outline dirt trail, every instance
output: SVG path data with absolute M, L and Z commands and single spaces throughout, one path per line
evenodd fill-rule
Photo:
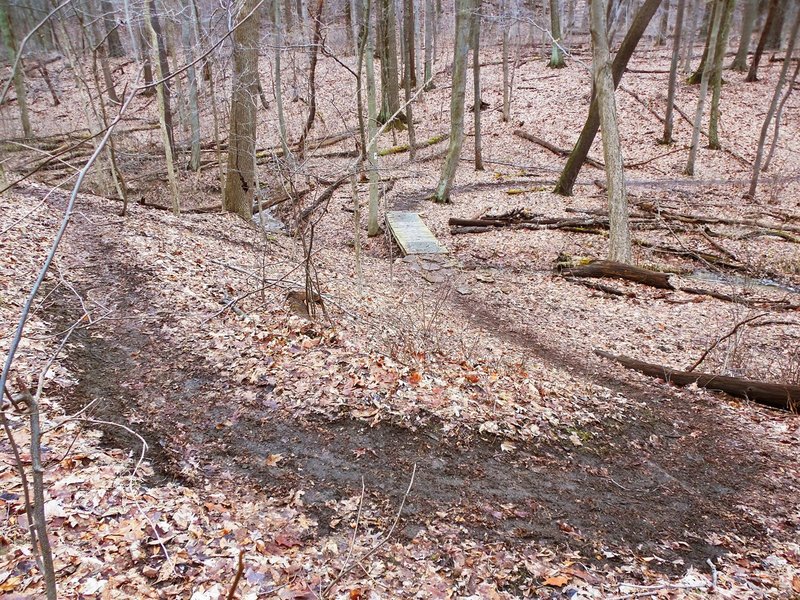
M 160 318 L 143 289 L 149 274 L 129 265 L 116 237 L 85 219 L 78 219 L 64 250 L 91 271 L 92 288 L 79 289 L 80 294 L 104 293 L 116 306 L 116 318 L 103 321 L 96 330 L 79 334 L 66 362 L 80 374 L 81 384 L 67 391 L 67 407 L 77 409 L 96 397 L 95 417 L 127 423 L 148 439 L 151 459 L 161 477 L 180 475 L 187 447 L 202 448 L 202 454 L 190 457 L 211 479 L 228 471 L 240 474 L 272 496 L 303 488 L 305 505 L 320 519 L 320 536 L 326 533 L 330 515 L 326 503 L 357 494 L 363 476 L 371 497 L 391 511 L 407 486 L 414 464 L 418 475 L 407 505 L 404 534 L 410 536 L 430 522 L 462 523 L 468 535 L 511 543 L 534 541 L 578 549 L 588 556 L 600 557 L 604 548 L 661 558 L 650 566 L 682 574 L 689 562 L 699 566 L 724 550 L 708 542 L 709 534 L 734 534 L 744 539 L 767 534 L 739 506 L 779 504 L 777 485 L 768 481 L 775 461 L 749 445 L 747 431 L 719 428 L 713 412 L 606 377 L 601 382 L 630 396 L 651 398 L 650 408 L 635 421 L 608 424 L 582 447 L 519 444 L 513 453 L 502 452 L 498 438 L 444 439 L 435 421 L 417 432 L 388 424 L 371 427 L 356 421 L 301 421 L 270 412 L 240 414 L 234 402 L 222 403 L 220 397 L 234 398 L 241 386 L 230 381 L 201 358 L 172 347 L 158 336 Z M 567 360 L 485 314 L 473 314 L 490 331 L 555 364 Z M 51 321 L 59 328 L 79 315 L 75 301 L 65 294 L 49 311 Z M 138 451 L 139 440 L 107 427 L 108 443 Z M 147 414 L 141 409 L 155 398 L 162 398 L 160 414 Z M 276 467 L 267 467 L 264 458 L 273 453 L 287 457 Z M 576 376 L 595 378 L 593 365 L 575 370 Z M 271 390 L 260 388 L 258 400 L 267 400 Z

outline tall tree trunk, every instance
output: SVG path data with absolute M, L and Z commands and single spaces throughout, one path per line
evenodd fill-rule
M 609 260 L 628 264 L 632 261 L 631 240 L 628 218 L 628 206 L 625 185 L 622 154 L 617 121 L 614 84 L 608 43 L 604 0 L 592 0 L 590 8 L 590 26 L 593 54 L 593 75 L 601 125 L 609 205 Z
M 109 0 L 100 0 L 100 6 L 103 13 L 103 19 L 107 34 L 107 40 L 108 56 L 112 58 L 119 58 L 126 55 L 120 39 L 118 25 L 115 16 L 113 5 Z
M 693 126 L 692 142 L 689 157 L 685 171 L 686 175 L 693 176 L 695 171 L 695 164 L 699 145 L 700 131 L 702 123 L 702 119 L 709 83 L 711 77 L 716 49 L 716 43 L 709 44 L 709 55 L 706 61 L 701 80 L 698 101 Z M 723 18 L 723 5 L 727 0 L 714 0 L 717 4 L 714 9 L 714 19 L 710 28 L 710 34 L 712 39 L 716 39 L 721 28 L 721 22 Z
M 378 14 L 381 21 L 380 30 L 382 34 L 379 38 L 379 51 L 381 67 L 381 111 L 379 117 L 379 123 L 390 123 L 391 127 L 402 129 L 407 117 L 402 113 L 400 103 L 397 51 L 396 18 L 393 0 L 376 0 L 381 9 Z
M 700 63 L 692 75 L 687 79 L 687 83 L 694 85 L 699 84 L 701 81 L 709 55 L 712 46 L 716 44 L 716 39 L 712 37 L 713 28 L 709 26 L 706 32 L 706 36 L 704 48 Z M 711 2 L 707 7 L 706 13 L 710 15 L 712 24 L 716 18 L 718 11 L 723 9 L 723 5 L 715 0 L 711 0 Z
M 762 55 L 767 43 L 768 37 L 777 13 L 780 9 L 780 0 L 770 0 L 767 14 L 759 40 L 745 81 L 748 82 L 754 82 L 758 80 L 757 74 Z
M 324 0 L 318 0 L 316 10 L 314 15 L 313 38 L 309 70 L 309 109 L 307 119 L 298 144 L 298 151 L 302 157 L 305 150 L 305 145 L 308 134 L 313 126 L 316 114 L 316 70 L 318 59 L 319 48 L 322 44 L 322 35 L 321 31 Z
M 200 167 L 201 153 L 200 140 L 201 142 L 198 97 L 198 87 L 195 66 L 192 64 L 194 60 L 194 33 L 195 29 L 193 4 L 189 1 L 184 7 L 183 16 L 181 26 L 184 58 L 188 66 L 187 70 L 189 115 L 191 135 L 191 150 L 190 169 L 197 172 Z
M 413 113 L 412 98 L 413 90 L 416 84 L 415 79 L 414 50 L 414 33 L 413 0 L 404 0 L 403 22 L 404 26 L 405 49 L 404 72 L 404 86 L 408 132 L 409 155 L 412 160 L 416 157 L 416 147 L 415 131 L 413 121 Z
M 655 45 L 660 46 L 666 45 L 666 42 L 668 35 L 670 7 L 671 0 L 666 0 L 661 10 L 661 18 L 659 24 Z
M 694 49 L 698 27 L 697 24 L 700 9 L 704 4 L 704 0 L 692 0 L 692 8 L 688 31 L 688 37 L 686 45 L 686 52 L 684 68 L 684 73 L 687 74 L 691 73 L 691 64 L 693 59 Z
M 276 100 L 276 109 L 278 121 L 278 129 L 280 141 L 284 156 L 288 160 L 290 157 L 290 151 L 287 140 L 287 132 L 282 94 L 282 83 L 281 60 L 283 37 L 283 30 L 280 0 L 273 0 L 273 4 L 275 28 L 274 34 L 275 40 L 274 71 L 274 89 Z
M 435 23 L 434 7 L 433 0 L 425 0 L 425 40 L 424 44 L 425 48 L 424 61 L 424 90 L 428 91 L 434 88 L 432 71 L 433 57 L 433 42 Z
M 16 99 L 24 138 L 29 139 L 33 137 L 32 129 L 28 112 L 27 98 L 25 84 L 24 67 L 21 61 L 13 74 L 13 82 L 16 95 Z M 0 0 L 0 34 L 5 44 L 9 60 L 11 64 L 15 63 L 17 51 L 13 25 L 7 0 Z
M 765 49 L 775 51 L 779 50 L 781 46 L 782 36 L 784 26 L 785 18 L 789 8 L 789 0 L 779 0 L 776 11 L 767 36 Z
M 503 88 L 502 122 L 508 122 L 510 119 L 510 94 L 511 96 L 510 83 L 509 54 L 509 39 L 510 35 L 508 23 L 502 23 L 502 66 Z
M 168 181 L 172 203 L 173 212 L 177 215 L 180 211 L 180 204 L 174 160 L 174 143 L 170 102 L 170 90 L 167 82 L 162 81 L 169 75 L 167 58 L 160 26 L 155 10 L 155 0 L 145 0 L 145 17 L 151 40 L 153 51 L 157 53 L 155 63 L 156 67 L 155 74 L 157 81 L 161 81 L 156 87 L 160 125 L 165 154 Z
M 450 112 L 451 131 L 447 153 L 441 176 L 433 197 L 434 201 L 441 203 L 449 202 L 451 190 L 457 169 L 464 135 L 464 118 L 467 62 L 470 43 L 471 15 L 474 5 L 472 0 L 456 0 L 456 15 L 452 86 Z
M 749 190 L 747 194 L 748 198 L 754 198 L 756 193 L 764 154 L 764 147 L 771 121 L 775 114 L 789 68 L 791 64 L 797 37 L 800 26 L 800 11 L 798 11 L 791 30 L 785 57 L 769 108 L 766 115 L 761 130 L 757 150 L 756 157 L 754 161 L 752 175 Z
M 720 149 L 719 132 L 719 124 L 720 110 L 719 106 L 721 93 L 723 62 L 727 47 L 736 0 L 725 0 L 723 7 L 722 20 L 715 45 L 714 63 L 711 78 L 712 96 L 709 131 L 709 149 Z
M 238 17 L 240 24 L 233 35 L 233 71 L 227 176 L 223 199 L 224 210 L 235 213 L 248 220 L 251 220 L 255 187 L 255 149 L 257 132 L 256 105 L 258 79 L 259 13 L 257 0 L 246 0 L 240 9 Z M 247 16 L 252 10 L 252 15 Z M 245 22 L 240 21 L 247 18 Z
M 366 75 L 368 126 L 367 130 L 368 138 L 368 145 L 367 149 L 369 177 L 368 237 L 377 236 L 380 231 L 378 220 L 379 196 L 379 189 L 377 138 L 378 124 L 377 98 L 374 61 L 375 46 L 374 37 L 374 29 L 371 25 L 370 0 L 364 0 L 367 8 L 364 12 L 367 45 L 365 54 L 366 60 Z
M 686 0 L 678 0 L 676 20 L 674 34 L 672 55 L 668 89 L 666 113 L 664 124 L 664 131 L 662 143 L 667 144 L 673 143 L 672 133 L 673 131 L 673 122 L 674 106 L 677 78 L 681 39 L 685 14 L 685 10 Z
M 560 9 L 559 0 L 549 0 L 551 28 L 551 34 L 553 38 L 551 56 L 548 66 L 551 68 L 563 68 L 565 65 L 564 57 L 560 47 L 562 40 L 560 21 Z
M 572 194 L 573 187 L 582 166 L 587 156 L 600 125 L 600 121 L 597 103 L 593 98 L 589 111 L 586 122 L 561 174 L 555 189 L 555 193 L 568 196 Z M 660 4 L 662 0 L 645 0 L 635 17 L 615 56 L 611 66 L 613 81 L 615 86 L 619 85 L 625 69 L 638 43 Z
M 481 115 L 481 92 L 480 69 L 480 51 L 481 19 L 480 14 L 481 0 L 475 0 L 475 10 L 473 15 L 472 26 L 473 64 L 474 134 L 474 154 L 475 170 L 480 171 L 484 170 L 482 158 Z
M 758 14 L 758 0 L 745 0 L 745 4 L 742 22 L 741 36 L 739 42 L 737 53 L 731 65 L 732 70 L 744 73 L 747 69 L 747 59 L 755 24 L 756 18 Z

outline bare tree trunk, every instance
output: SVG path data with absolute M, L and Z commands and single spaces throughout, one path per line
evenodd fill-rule
M 282 48 L 283 30 L 280 0 L 273 0 L 274 17 L 275 25 L 275 44 L 274 67 L 274 82 L 276 102 L 276 109 L 279 127 L 279 135 L 284 157 L 288 159 L 290 156 L 290 152 L 287 141 L 287 133 L 284 109 L 283 107 L 282 88 L 281 57 Z
M 756 193 L 763 159 L 764 149 L 766 139 L 772 119 L 776 112 L 779 101 L 789 68 L 791 64 L 798 32 L 800 28 L 800 12 L 798 12 L 791 30 L 787 49 L 785 57 L 769 108 L 766 115 L 762 126 L 757 149 L 756 157 L 754 161 L 752 175 L 747 197 L 754 198 Z
M 502 43 L 502 65 L 503 87 L 503 94 L 502 117 L 503 122 L 508 122 L 510 119 L 510 96 L 511 92 L 510 88 L 509 57 L 509 25 L 503 22 Z
M 13 82 L 16 95 L 16 99 L 24 138 L 29 139 L 33 137 L 32 129 L 28 112 L 27 98 L 25 86 L 24 67 L 21 63 L 14 71 L 13 76 Z M 13 64 L 16 58 L 17 53 L 14 32 L 14 27 L 11 21 L 11 16 L 9 11 L 8 0 L 0 0 L 0 34 L 5 44 L 8 53 L 9 61 Z
M 664 132 L 662 140 L 662 144 L 669 144 L 673 143 L 672 133 L 673 131 L 673 122 L 674 106 L 681 38 L 685 13 L 686 0 L 678 0 L 676 20 L 673 43 L 673 47 L 669 80 L 666 114 L 664 124 Z
M 709 51 L 709 55 L 705 63 L 700 85 L 699 96 L 694 121 L 692 140 L 689 157 L 685 171 L 685 175 L 694 176 L 695 165 L 699 143 L 701 125 L 708 88 L 713 66 L 716 43 L 708 43 Z M 710 34 L 713 40 L 718 36 L 723 16 L 722 4 L 727 0 L 714 0 L 718 3 L 714 10 L 714 19 L 710 28 Z
M 170 94 L 168 84 L 162 80 L 168 76 L 167 57 L 157 16 L 155 12 L 155 0 L 145 0 L 145 18 L 150 34 L 152 48 L 157 54 L 155 63 L 156 67 L 155 75 L 158 81 L 163 82 L 156 84 L 156 91 L 158 103 L 159 119 L 165 153 L 168 181 L 172 203 L 173 212 L 178 215 L 180 211 L 180 202 L 174 160 L 174 144 L 170 105 Z
M 691 73 L 691 64 L 693 59 L 694 49 L 698 27 L 697 22 L 701 7 L 704 5 L 704 0 L 692 0 L 693 4 L 689 23 L 688 38 L 686 45 L 686 53 L 684 67 L 684 73 L 687 74 Z
M 396 26 L 396 18 L 393 0 L 376 0 L 380 9 L 378 13 L 380 20 L 380 29 L 381 35 L 378 41 L 381 67 L 381 111 L 379 117 L 379 123 L 390 123 L 393 128 L 402 129 L 406 119 L 400 108 Z
M 566 67 L 563 54 L 560 47 L 562 40 L 560 21 L 560 9 L 559 0 L 549 0 L 551 28 L 551 34 L 553 38 L 551 57 L 548 66 L 551 68 L 561 68 Z
M 742 19 L 742 28 L 737 53 L 731 65 L 732 70 L 744 73 L 747 69 L 747 58 L 758 11 L 758 0 L 744 0 L 746 2 Z
M 776 149 L 780 131 L 780 123 L 783 111 L 796 85 L 798 77 L 800 74 L 800 61 L 798 61 L 796 68 L 777 109 L 774 119 L 775 123 L 773 135 L 769 151 L 762 167 L 762 172 L 766 172 L 769 168 Z
M 656 39 L 655 46 L 661 46 L 666 45 L 667 36 L 668 36 L 670 5 L 671 0 L 666 0 L 661 10 L 661 17 L 658 30 L 658 34 Z
M 405 0 L 403 21 L 404 25 L 405 50 L 404 71 L 404 86 L 408 132 L 409 155 L 412 160 L 416 157 L 416 146 L 415 131 L 413 121 L 412 92 L 415 86 L 414 41 L 413 0 Z
M 715 44 L 715 50 L 713 68 L 711 77 L 712 93 L 709 132 L 709 149 L 720 149 L 719 132 L 719 123 L 720 111 L 719 106 L 721 93 L 723 62 L 728 43 L 729 34 L 736 0 L 725 0 L 722 9 L 722 20 Z
M 432 0 L 425 0 L 425 42 L 424 71 L 424 90 L 428 91 L 434 88 L 432 73 L 433 55 L 433 41 L 435 25 L 434 5 Z
M 561 174 L 555 189 L 555 193 L 568 196 L 572 194 L 573 187 L 582 166 L 585 161 L 596 134 L 600 126 L 600 121 L 597 102 L 593 99 L 586 122 Z M 614 85 L 619 85 L 626 66 L 643 34 L 660 4 L 662 0 L 645 0 L 635 17 L 615 56 L 611 66 Z
M 304 147 L 309 133 L 313 125 L 316 115 L 316 70 L 318 59 L 318 50 L 322 43 L 322 38 L 321 29 L 324 0 L 318 0 L 316 11 L 314 17 L 313 38 L 309 70 L 309 110 L 306 122 L 298 144 L 298 151 L 302 157 L 305 151 Z
M 191 150 L 190 169 L 197 172 L 200 167 L 201 154 L 200 141 L 200 127 L 196 70 L 193 64 L 194 58 L 193 48 L 194 42 L 194 11 L 190 1 L 184 8 L 182 23 L 182 39 L 184 58 L 188 66 L 187 75 L 189 88 L 188 92 L 189 116 L 191 135 Z
M 480 39 L 481 19 L 480 14 L 481 0 L 475 0 L 475 9 L 472 21 L 473 68 L 474 130 L 474 152 L 475 170 L 480 171 L 484 170 L 482 159 L 481 116 L 481 93 L 480 70 Z
M 366 60 L 366 77 L 368 116 L 368 146 L 367 150 L 369 177 L 368 237 L 377 236 L 380 231 L 378 220 L 379 196 L 378 156 L 377 145 L 378 118 L 376 85 L 374 64 L 375 42 L 374 29 L 371 25 L 370 0 L 365 0 L 367 8 L 364 12 L 367 45 L 365 54 Z
M 700 83 L 704 72 L 706 64 L 709 59 L 709 54 L 716 42 L 716 38 L 712 37 L 713 33 L 713 28 L 709 26 L 706 32 L 706 36 L 703 53 L 698 67 L 691 76 L 687 79 L 687 83 L 695 85 Z M 712 0 L 707 6 L 706 12 L 711 14 L 711 24 L 716 19 L 718 11 L 723 10 L 723 5 L 716 0 Z
M 112 58 L 119 58 L 126 55 L 120 39 L 118 25 L 114 16 L 115 15 L 112 3 L 108 0 L 100 0 L 100 7 L 103 13 L 103 18 L 105 27 L 107 34 L 107 38 L 108 56 Z
M 224 210 L 235 213 L 249 221 L 252 216 L 253 202 L 255 190 L 255 150 L 257 130 L 256 107 L 258 76 L 259 20 L 258 0 L 246 0 L 239 12 L 238 17 L 240 24 L 233 35 L 233 72 L 230 127 L 228 149 L 228 166 L 223 201 Z M 252 15 L 247 16 L 252 10 Z
M 474 6 L 472 0 L 457 0 L 452 85 L 450 112 L 451 131 L 447 153 L 441 176 L 433 197 L 434 201 L 441 203 L 449 202 L 450 193 L 458 165 L 464 134 L 464 113 L 467 61 L 470 37 L 471 13 Z
M 773 23 L 780 8 L 779 0 L 770 0 L 767 14 L 759 40 L 745 81 L 748 82 L 754 82 L 758 80 L 757 74 L 761 58 L 764 50 L 766 46 Z
M 593 56 L 593 76 L 601 124 L 609 207 L 609 260 L 629 264 L 632 260 L 631 239 L 628 218 L 628 208 L 623 167 L 623 161 L 616 114 L 615 90 L 608 44 L 606 21 L 606 8 L 602 0 L 592 0 L 590 8 L 590 19 Z
M 789 0 L 779 0 L 776 12 L 770 28 L 768 32 L 765 49 L 775 51 L 779 50 L 781 46 L 782 36 L 785 20 L 789 7 Z

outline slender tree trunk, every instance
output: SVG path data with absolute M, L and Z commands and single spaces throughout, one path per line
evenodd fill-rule
M 780 9 L 780 5 L 779 0 L 770 0 L 767 14 L 759 40 L 745 81 L 748 82 L 754 82 L 758 80 L 757 74 L 762 55 L 767 43 L 771 29 L 777 13 Z
M 791 64 L 798 32 L 800 28 L 800 10 L 796 16 L 791 30 L 785 57 L 769 108 L 766 115 L 761 130 L 757 150 L 756 157 L 754 161 L 752 175 L 749 190 L 747 194 L 748 198 L 754 198 L 756 193 L 763 159 L 765 142 L 769 130 L 770 124 L 776 112 L 779 101 L 789 68 Z
M 258 74 L 259 20 L 261 11 L 257 10 L 258 0 L 246 0 L 239 12 L 238 19 L 240 24 L 233 34 L 233 71 L 227 176 L 223 199 L 224 210 L 235 213 L 247 220 L 251 220 L 255 190 L 255 151 L 257 131 L 256 106 Z M 252 10 L 252 16 L 247 17 Z
M 484 170 L 482 159 L 481 113 L 481 91 L 480 68 L 480 51 L 481 19 L 480 14 L 481 0 L 475 0 L 475 9 L 472 22 L 473 68 L 474 130 L 474 154 L 475 170 L 480 171 Z
M 600 126 L 600 121 L 597 103 L 593 98 L 586 122 L 561 174 L 554 193 L 568 196 L 572 194 L 574 184 Z M 614 85 L 618 86 L 625 69 L 638 43 L 660 4 L 662 0 L 645 0 L 635 17 L 615 56 L 611 66 Z
M 309 72 L 309 109 L 306 122 L 298 144 L 298 151 L 302 157 L 305 150 L 304 147 L 309 133 L 313 125 L 316 114 L 316 70 L 318 59 L 318 50 L 322 43 L 322 36 L 321 29 L 324 0 L 318 0 L 316 10 L 314 17 L 313 36 Z
M 719 124 L 720 110 L 719 106 L 721 93 L 723 62 L 728 43 L 729 36 L 735 4 L 735 0 L 725 0 L 723 7 L 722 21 L 715 45 L 714 61 L 711 81 L 712 91 L 712 98 L 710 115 L 709 138 L 709 149 L 720 149 L 719 132 Z
M 716 39 L 712 37 L 713 28 L 709 27 L 706 31 L 706 36 L 704 49 L 699 66 L 691 76 L 687 79 L 687 83 L 694 85 L 699 84 L 702 78 L 709 55 L 709 52 L 716 43 Z M 723 5 L 715 0 L 711 0 L 711 2 L 707 7 L 707 13 L 710 12 L 712 24 L 716 18 L 718 11 L 723 9 Z
M 472 0 L 457 0 L 452 85 L 450 112 L 451 131 L 447 153 L 441 176 L 433 197 L 434 201 L 441 203 L 449 202 L 451 190 L 457 169 L 464 135 L 464 113 L 467 61 L 469 49 L 471 19 L 471 15 L 474 5 Z
M 769 168 L 776 149 L 780 131 L 780 123 L 783 111 L 796 85 L 798 77 L 800 74 L 800 61 L 797 61 L 797 65 L 784 95 L 780 102 L 774 117 L 775 125 L 770 148 L 762 168 L 762 172 L 766 172 Z
M 424 77 L 424 87 L 425 91 L 429 91 L 434 88 L 432 72 L 433 56 L 433 43 L 435 24 L 434 5 L 432 0 L 425 0 L 425 33 Z
M 416 143 L 413 116 L 412 96 L 415 85 L 414 44 L 414 39 L 413 0 L 404 0 L 404 13 L 403 17 L 405 45 L 404 76 L 404 86 L 408 132 L 409 156 L 413 160 L 416 154 Z
M 16 99 L 24 138 L 29 139 L 33 137 L 32 129 L 28 112 L 27 98 L 25 84 L 24 67 L 21 62 L 13 74 L 13 83 L 16 95 Z M 8 4 L 8 0 L 0 0 L 0 34 L 5 44 L 8 54 L 9 61 L 13 64 L 16 59 L 17 52 L 14 31 L 14 26 L 12 22 Z
M 510 94 L 511 96 L 510 83 L 509 54 L 509 27 L 507 23 L 502 23 L 503 30 L 502 35 L 502 65 L 503 87 L 503 94 L 502 117 L 503 122 L 508 122 L 510 119 Z
M 770 28 L 768 32 L 765 49 L 775 51 L 780 50 L 786 14 L 787 14 L 789 6 L 789 0 L 779 0 L 775 14 Z
M 559 46 L 562 41 L 560 22 L 560 9 L 559 0 L 549 0 L 551 28 L 551 34 L 553 38 L 551 57 L 548 66 L 551 68 L 561 68 L 566 67 L 563 54 Z
M 290 157 L 290 152 L 287 140 L 287 131 L 283 104 L 282 91 L 281 54 L 282 53 L 283 31 L 280 0 L 273 0 L 273 4 L 275 27 L 275 44 L 274 67 L 274 82 L 276 102 L 276 108 L 280 141 L 284 156 L 288 160 Z
M 118 25 L 116 21 L 114 9 L 112 3 L 108 0 L 100 0 L 100 6 L 103 13 L 103 18 L 107 34 L 107 40 L 108 56 L 112 58 L 119 58 L 126 55 L 120 39 Z
M 678 0 L 676 20 L 674 33 L 673 46 L 667 100 L 667 104 L 662 143 L 667 144 L 673 143 L 672 133 L 673 131 L 673 121 L 674 107 L 681 38 L 685 13 L 686 0 Z
M 609 260 L 630 264 L 632 260 L 631 239 L 628 218 L 628 208 L 623 167 L 623 161 L 616 114 L 615 91 L 608 45 L 606 21 L 606 12 L 603 0 L 592 0 L 590 8 L 591 14 L 590 20 L 593 55 L 593 74 L 602 132 L 602 139 L 607 183 L 609 210 Z
M 368 237 L 377 236 L 380 231 L 378 220 L 379 196 L 378 156 L 377 147 L 378 116 L 376 84 L 374 63 L 375 43 L 374 29 L 371 25 L 370 0 L 365 0 L 367 7 L 365 14 L 365 21 L 367 45 L 365 54 L 366 60 L 366 77 L 368 121 L 368 145 L 367 149 L 369 177 Z
M 163 82 L 156 85 L 156 91 L 158 103 L 159 119 L 165 153 L 168 181 L 172 203 L 173 212 L 178 215 L 180 211 L 180 202 L 174 160 L 174 144 L 170 104 L 170 92 L 167 82 Z M 150 34 L 152 48 L 157 54 L 155 63 L 156 67 L 155 76 L 159 82 L 168 76 L 168 70 L 166 52 L 163 42 L 158 19 L 155 13 L 155 0 L 145 0 L 145 18 Z
M 702 75 L 697 106 L 694 121 L 692 140 L 689 157 L 685 171 L 685 175 L 694 176 L 697 153 L 699 145 L 700 132 L 709 82 L 712 73 L 716 43 L 709 44 L 709 55 L 706 61 Z M 723 3 L 727 0 L 714 0 L 719 5 L 714 8 L 714 19 L 710 28 L 710 34 L 713 40 L 718 36 L 721 27 L 721 23 L 723 16 Z
M 747 58 L 758 11 L 758 0 L 745 0 L 745 6 L 742 21 L 741 37 L 740 38 L 737 53 L 731 65 L 732 70 L 744 73 L 747 69 Z
M 188 66 L 187 70 L 189 115 L 191 134 L 191 150 L 190 169 L 197 172 L 200 168 L 201 152 L 200 144 L 201 140 L 198 98 L 198 90 L 196 72 L 193 62 L 194 58 L 193 48 L 194 44 L 194 11 L 190 1 L 184 8 L 182 22 L 182 39 L 184 58 Z
M 694 49 L 698 27 L 697 24 L 698 18 L 700 11 L 700 7 L 704 5 L 704 0 L 692 0 L 693 4 L 689 23 L 688 38 L 686 45 L 686 52 L 684 68 L 684 74 L 691 74 L 691 64 L 693 59 Z
M 656 39 L 655 46 L 661 46 L 666 45 L 666 42 L 668 35 L 670 7 L 671 0 L 665 0 L 665 3 L 662 8 L 661 13 L 661 17 L 658 30 L 658 34 Z

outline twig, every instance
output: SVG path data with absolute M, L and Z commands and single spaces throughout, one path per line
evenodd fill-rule
M 235 596 L 235 593 L 244 571 L 245 561 L 244 563 L 245 550 L 240 550 L 238 559 L 238 563 L 237 570 L 229 591 L 227 595 L 227 600 L 233 600 Z
M 398 510 L 393 523 L 386 535 L 374 546 L 361 557 L 349 565 L 344 566 L 339 574 L 326 588 L 323 593 L 323 596 L 327 595 L 335 585 L 341 580 L 343 576 L 351 570 L 354 564 L 359 564 L 374 554 L 382 547 L 386 544 L 391 537 L 398 523 L 407 498 L 413 486 L 417 467 L 416 462 L 413 467 L 411 478 L 407 490 L 403 496 Z
M 705 359 L 710 352 L 723 341 L 733 336 L 743 326 L 749 323 L 767 315 L 769 313 L 762 313 L 736 323 L 734 327 L 726 334 L 719 338 L 706 349 L 695 363 L 686 370 L 689 372 L 694 371 Z

